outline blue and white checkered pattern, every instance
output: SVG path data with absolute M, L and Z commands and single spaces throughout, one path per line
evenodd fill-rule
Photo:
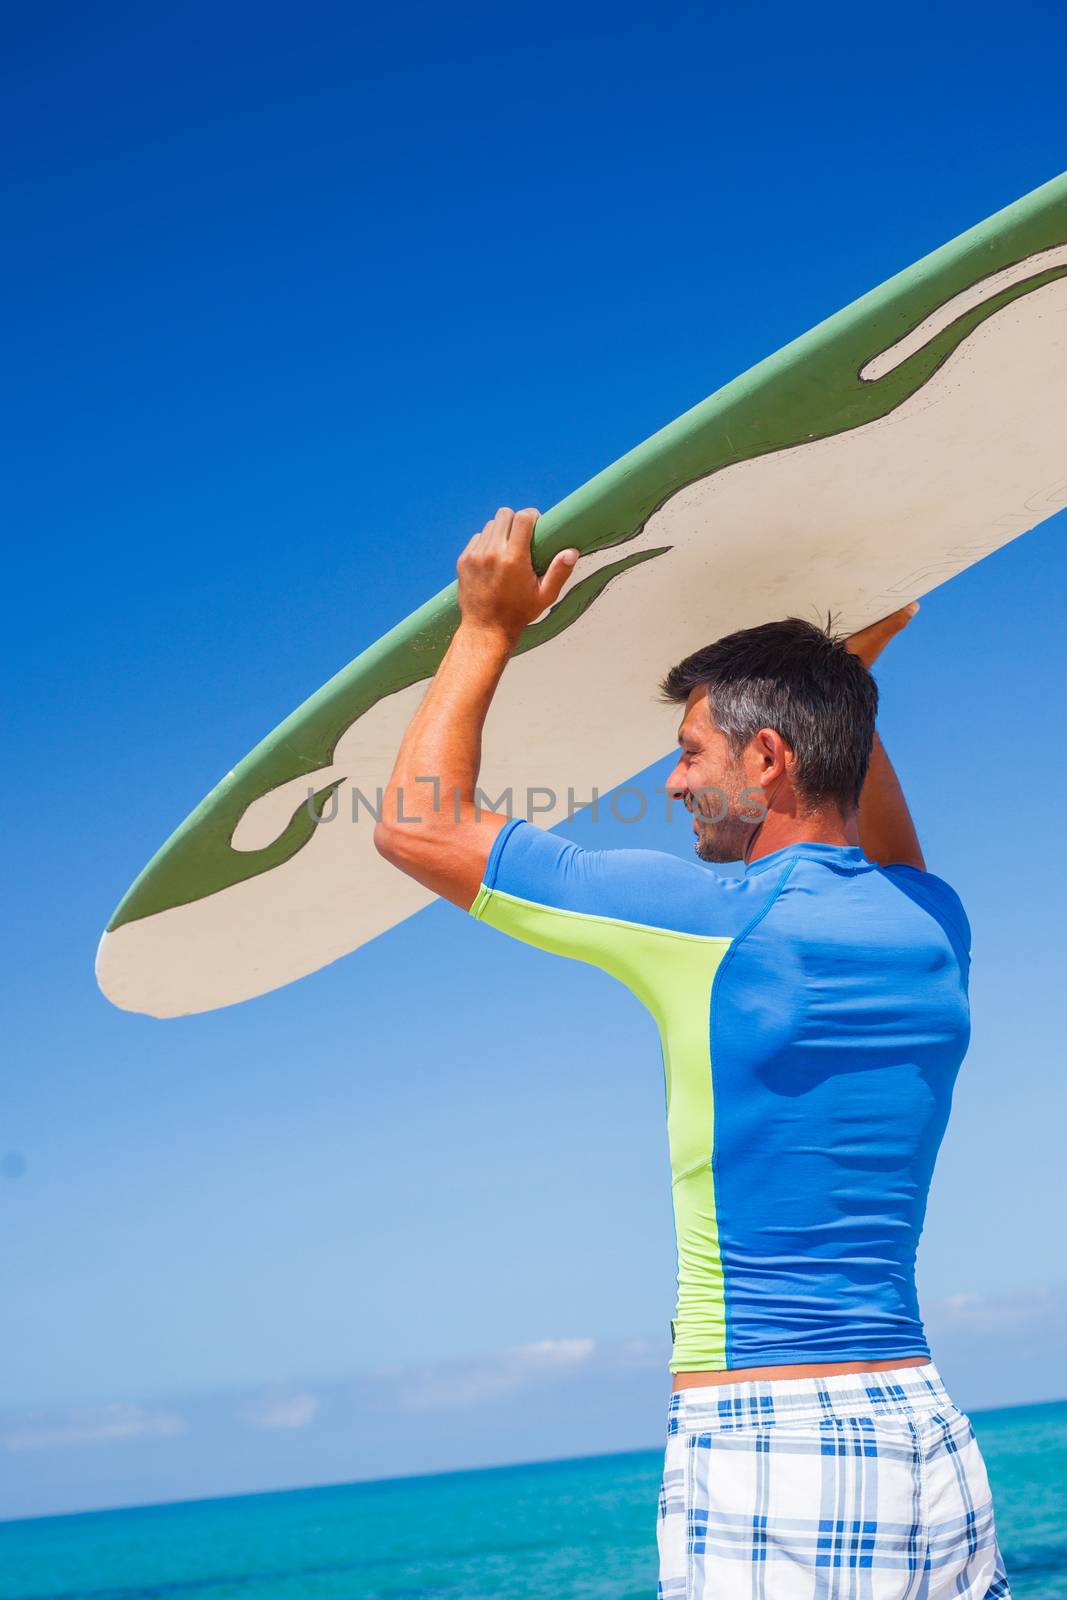
M 998 1545 L 988 1476 L 969 1420 L 952 1402 L 933 1363 L 876 1372 L 692 1387 L 672 1393 L 657 1529 L 660 1564 L 657 1600 L 949 1600 L 1011 1600 Z

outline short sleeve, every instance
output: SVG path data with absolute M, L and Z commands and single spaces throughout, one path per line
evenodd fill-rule
M 972 941 L 972 930 L 960 896 L 947 881 L 922 869 L 902 864 L 894 864 L 882 868 L 883 872 L 923 906 L 939 923 L 952 942 L 964 967 L 969 967 Z
M 519 817 L 504 824 L 494 840 L 478 895 L 469 909 L 471 915 L 504 933 L 549 952 L 595 964 L 623 982 L 658 1016 L 669 1004 L 680 977 L 691 965 L 701 972 L 714 970 L 715 960 L 752 916 L 754 898 L 761 893 L 751 880 L 730 878 L 701 863 L 684 861 L 668 853 L 645 849 L 590 850 Z

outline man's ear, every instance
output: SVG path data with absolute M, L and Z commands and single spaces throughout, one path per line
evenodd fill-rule
M 797 762 L 797 758 L 795 752 L 791 746 L 779 735 L 783 752 L 785 769 L 791 781 L 794 779 Z
M 755 738 L 762 768 L 765 773 L 768 768 L 779 766 L 783 772 L 791 774 L 795 762 L 795 758 L 791 748 L 776 729 L 766 727 L 759 730 Z

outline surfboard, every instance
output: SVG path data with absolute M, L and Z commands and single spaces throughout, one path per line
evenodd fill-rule
M 1067 173 L 999 212 L 845 308 L 688 411 L 544 514 L 532 545 L 537 571 L 569 545 L 582 555 L 560 600 L 524 631 L 486 718 L 480 786 L 487 806 L 553 826 L 671 750 L 677 718 L 657 697 L 657 684 L 672 662 L 727 632 L 794 613 L 853 631 L 944 582 L 1067 506 Z M 169 837 L 120 901 L 99 944 L 96 969 L 101 990 L 119 1007 L 164 1018 L 201 1012 L 253 998 L 316 971 L 410 916 L 435 898 L 376 854 L 372 822 L 403 734 L 460 620 L 453 582 L 362 652 L 255 746 Z M 602 695 L 608 684 L 620 715 L 604 720 Z M 472 529 L 446 532 L 460 552 Z

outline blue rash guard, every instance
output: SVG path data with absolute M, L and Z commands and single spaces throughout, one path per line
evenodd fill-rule
M 970 928 L 958 894 L 939 877 L 908 866 L 878 867 L 858 847 L 795 842 L 752 862 L 739 880 L 651 849 L 591 851 L 516 817 L 497 833 L 471 916 L 550 952 L 594 963 L 625 983 L 652 1013 L 659 1029 L 665 1077 L 678 1265 L 671 1371 L 725 1370 L 779 1364 L 890 1360 L 930 1354 L 916 1300 L 915 1261 L 935 1159 L 947 1124 L 953 1085 L 969 1041 Z

